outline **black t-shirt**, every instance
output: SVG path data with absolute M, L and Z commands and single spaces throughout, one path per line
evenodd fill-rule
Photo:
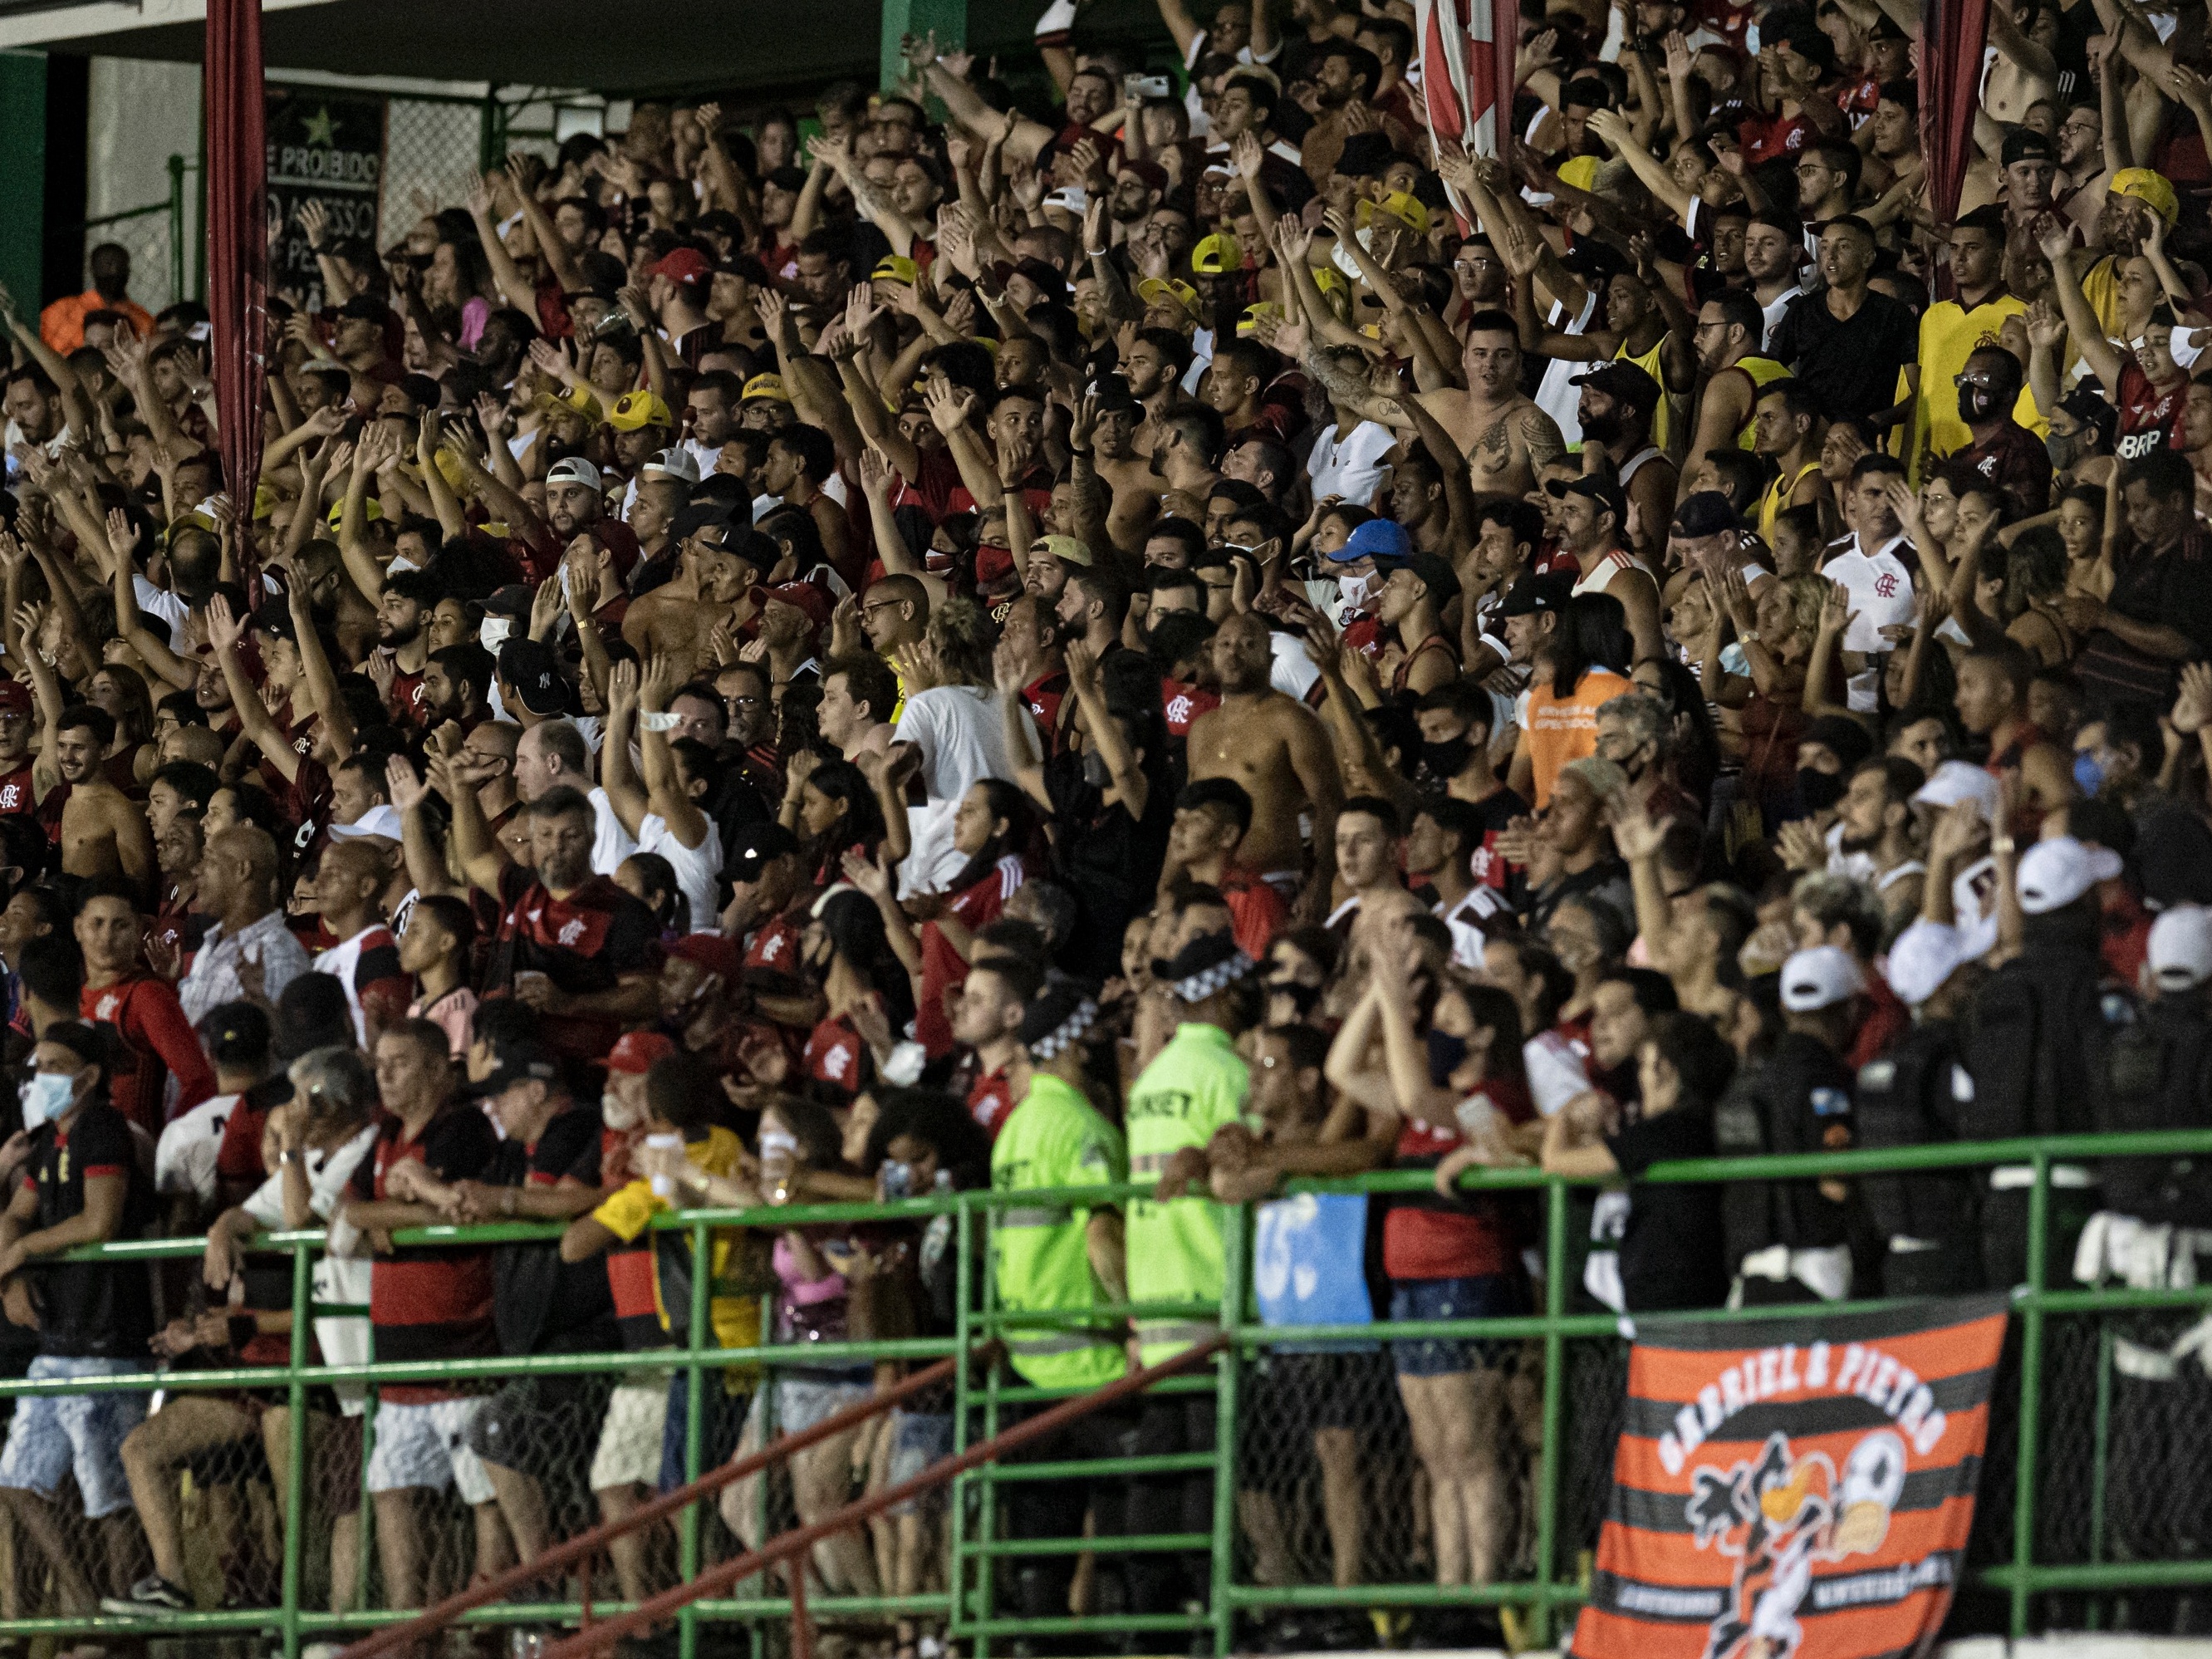
M 1898 380 L 1902 366 L 1917 360 L 1919 330 L 1909 307 L 1887 295 L 1871 289 L 1850 319 L 1838 319 L 1829 308 L 1827 293 L 1825 289 L 1795 300 L 1769 337 L 1765 355 L 1785 364 L 1822 399 L 1824 410 L 1831 418 L 1869 416 L 1899 403 Z
M 40 1352 L 52 1357 L 145 1359 L 155 1325 L 149 1265 L 57 1261 L 33 1266 L 39 1293 Z M 130 1124 L 119 1111 L 101 1100 L 82 1106 L 66 1130 L 52 1121 L 34 1131 L 27 1176 L 38 1194 L 37 1215 L 27 1231 L 43 1231 L 83 1213 L 86 1179 L 120 1176 L 127 1184 L 119 1238 L 133 1237 L 146 1224 L 154 1207 L 150 1183 L 141 1166 Z
M 1173 819 L 1174 795 L 1157 776 L 1151 784 L 1142 820 L 1133 819 L 1119 802 L 1108 804 L 1101 789 L 1084 780 L 1081 755 L 1066 750 L 1048 759 L 1042 770 L 1057 830 L 1052 854 L 1055 876 L 1075 893 L 1079 913 L 1077 927 L 1061 954 L 1061 966 L 1070 973 L 1099 981 L 1119 972 L 1122 937 L 1129 921 L 1152 903 Z
M 1716 1155 L 1711 1113 L 1685 1106 L 1626 1125 L 1605 1143 L 1632 1185 L 1627 1220 L 1619 1245 L 1619 1264 L 1626 1306 L 1632 1314 L 1720 1307 L 1729 1289 L 1719 1188 L 1710 1184 L 1642 1183 L 1638 1178 L 1656 1163 Z
M 602 1259 L 563 1263 L 556 1244 L 544 1243 L 503 1245 L 495 1254 L 495 1319 L 502 1352 L 596 1352 L 618 1346 L 607 1272 Z M 501 1142 L 484 1179 L 491 1184 L 518 1187 L 556 1187 L 568 1183 L 596 1190 L 601 1186 L 602 1123 L 598 1110 L 574 1104 L 554 1117 L 536 1142 L 527 1147 L 510 1139 Z

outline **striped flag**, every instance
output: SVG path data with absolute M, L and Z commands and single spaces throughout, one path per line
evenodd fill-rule
M 1464 148 L 1483 155 L 1500 155 L 1511 123 L 1520 16 L 1520 0 L 1415 0 L 1416 53 L 1424 118 L 1437 155 Z M 1472 222 L 1471 210 L 1454 195 L 1454 204 L 1463 222 Z
M 1639 1322 L 1611 1494 L 1588 1601 L 1568 1647 L 1573 1659 L 1866 1659 L 1923 1653 L 1941 1626 L 1963 1568 L 2008 1298 L 2000 1294 L 1910 1305 L 1900 1311 L 1723 1322 Z

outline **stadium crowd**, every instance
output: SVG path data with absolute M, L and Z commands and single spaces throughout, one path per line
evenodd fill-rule
M 910 40 L 902 88 L 825 92 L 804 142 L 791 115 L 639 105 L 625 133 L 524 155 L 380 247 L 304 213 L 318 280 L 270 300 L 265 447 L 251 497 L 225 488 L 203 309 L 140 310 L 119 248 L 93 251 L 90 290 L 36 310 L 6 297 L 0 939 L 21 1104 L 0 1241 L 8 1372 L 41 1380 L 286 1360 L 289 1269 L 248 1248 L 259 1231 L 326 1225 L 327 1361 L 610 1352 L 623 1376 L 383 1388 L 364 1481 L 359 1395 L 316 1391 L 310 1499 L 329 1522 L 331 1605 L 416 1606 L 447 1588 L 431 1496 L 458 1493 L 481 1575 L 681 1480 L 690 1267 L 662 1211 L 1141 1181 L 1156 1196 L 1118 1208 L 1008 1210 L 989 1261 L 1000 1304 L 1074 1322 L 1010 1342 L 1022 1379 L 1082 1388 L 1178 1351 L 1206 1322 L 1085 1317 L 1115 1303 L 1219 1304 L 1219 1200 L 1267 1202 L 1291 1176 L 1433 1170 L 1364 1226 L 1282 1228 L 1295 1282 L 1335 1284 L 1381 1323 L 1530 1309 L 1534 1212 L 1456 1187 L 1470 1166 L 1529 1164 L 1605 1182 L 1579 1210 L 1576 1305 L 1632 1313 L 2006 1286 L 2024 1276 L 2027 1187 L 2009 1171 L 1706 1187 L 1639 1182 L 1662 1160 L 2205 1122 L 2212 1046 L 2212 385 L 2190 373 L 2212 332 L 2205 9 L 2142 0 L 1996 0 L 1960 212 L 1929 210 L 1912 0 L 1583 0 L 1528 9 L 1506 156 L 1438 149 L 1421 122 L 1407 0 L 1160 8 L 1182 72 L 1093 46 L 1063 0 L 1037 26 L 1051 94 L 1018 98 L 971 56 Z M 0 1511 L 16 1544 L 0 1613 L 188 1607 L 185 1478 L 224 1447 L 289 1456 L 281 1391 L 24 1397 L 0 1450 Z M 1373 1370 L 1419 1470 L 1393 1492 L 1439 1583 L 1483 1584 L 1518 1561 L 1530 1361 L 1517 1344 L 1423 1340 L 1270 1357 L 1247 1403 L 1316 1461 L 1335 1582 L 1374 1573 L 1353 1401 Z M 730 1228 L 714 1235 L 714 1343 L 950 1334 L 957 1262 L 946 1223 Z M 2203 1164 L 2073 1170 L 2062 1276 L 2189 1283 L 2212 1211 Z M 1013 1534 L 1206 1530 L 1210 1475 L 1019 1489 Z M 1021 1612 L 1178 1610 L 1206 1588 L 1178 1556 L 1031 1559 L 1000 1580 Z M 714 1455 L 863 1401 L 897 1370 L 842 1364 L 719 1374 Z M 943 1400 L 809 1451 L 791 1477 L 801 1518 L 921 1468 L 952 1443 Z M 816 1551 L 830 1594 L 913 1593 L 944 1576 L 939 1520 L 926 1504 Z M 1214 1407 L 1167 1395 L 1057 1449 L 1210 1450 Z M 515 1218 L 562 1223 L 558 1243 L 392 1248 L 410 1225 Z M 70 1246 L 205 1233 L 204 1272 L 52 1259 Z M 1255 1482 L 1239 1513 L 1262 1578 L 1287 1575 L 1281 1492 Z M 665 1570 L 642 1534 L 613 1558 L 629 1597 Z M 1488 1615 L 1442 1608 L 1413 1638 L 1456 1645 Z M 721 1506 L 738 1537 L 757 1531 L 758 1492 L 742 1482 Z

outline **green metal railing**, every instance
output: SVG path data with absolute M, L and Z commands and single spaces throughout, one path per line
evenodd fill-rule
M 1570 1216 L 1576 1182 L 1526 1169 L 1471 1171 L 1467 1189 L 1540 1194 L 1546 1271 L 1540 1312 L 1510 1318 L 1377 1324 L 1373 1338 L 1478 1338 L 1541 1344 L 1540 1452 L 1532 1468 L 1535 1544 L 1531 1573 L 1475 1589 L 1406 1583 L 1268 1585 L 1243 1582 L 1237 1569 L 1240 1379 L 1253 1354 L 1287 1344 L 1344 1341 L 1360 1328 L 1267 1326 L 1253 1316 L 1249 1280 L 1250 1210 L 1223 1206 L 1226 1284 L 1218 1304 L 1127 1304 L 1093 1316 L 1218 1320 L 1232 1340 L 1206 1375 L 1166 1381 L 1159 1392 L 1212 1392 L 1217 1449 L 1133 1458 L 987 1465 L 958 1477 L 946 1513 L 947 1589 L 920 1595 L 808 1596 L 817 1621 L 912 1617 L 941 1624 L 986 1659 L 994 1639 L 1029 1633 L 1208 1632 L 1217 1653 L 1232 1652 L 1238 1614 L 1296 1607 L 1413 1608 L 1448 1604 L 1516 1607 L 1537 1640 L 1584 1595 L 1583 1572 L 1563 1566 L 1560 1530 L 1567 1344 L 1623 1336 L 1616 1315 L 1570 1311 Z M 0 1620 L 0 1636 L 274 1632 L 289 1659 L 308 1641 L 341 1638 L 409 1615 L 360 1605 L 333 1613 L 305 1606 L 309 1389 L 331 1383 L 368 1385 L 381 1385 L 632 1372 L 647 1364 L 689 1379 L 684 1474 L 696 1480 L 707 1457 L 708 1384 L 721 1369 L 937 1360 L 1012 1330 L 1071 1322 L 999 1307 L 987 1264 L 994 1214 L 1002 1207 L 1098 1205 L 1150 1195 L 1150 1185 L 951 1194 L 879 1205 L 811 1205 L 666 1215 L 654 1226 L 688 1234 L 692 1260 L 688 1346 L 666 1352 L 513 1356 L 428 1363 L 310 1364 L 312 1320 L 345 1311 L 313 1302 L 312 1267 L 325 1237 L 317 1231 L 262 1234 L 254 1249 L 290 1253 L 293 1322 L 289 1364 L 0 1383 L 0 1396 L 284 1389 L 290 1410 L 279 1605 L 141 1618 L 62 1613 Z M 2038 1561 L 2039 1480 L 2045 1455 L 2045 1352 L 2050 1320 L 2166 1313 L 2212 1306 L 2212 1284 L 2181 1290 L 2054 1289 L 2045 1281 L 2058 1224 L 2052 1214 L 2053 1166 L 2112 1158 L 2212 1156 L 2210 1130 L 1668 1164 L 1649 1172 L 1651 1182 L 1796 1180 L 2023 1164 L 2029 1170 L 2027 1284 L 2015 1289 L 2020 1359 L 2009 1550 L 1970 1581 L 2002 1596 L 2013 1636 L 2032 1629 L 2039 1595 L 2111 1596 L 2212 1583 L 2212 1559 L 2106 1560 L 2094 1522 L 2087 1561 Z M 714 1346 L 708 1304 L 714 1234 L 726 1228 L 926 1220 L 941 1214 L 953 1220 L 957 1316 L 950 1337 L 725 1348 Z M 1024 1620 L 1000 1613 L 994 1579 L 1002 1562 L 1081 1552 L 1104 1557 L 1139 1551 L 1206 1557 L 1211 1596 L 1203 1611 Z M 994 1495 L 1009 1482 L 1196 1473 L 1214 1476 L 1211 1529 L 1135 1537 L 1018 1540 L 1001 1535 Z M 965 1367 L 954 1395 L 954 1450 L 998 1431 L 1005 1408 L 1065 1395 Z M 789 1599 L 757 1583 L 754 1595 L 697 1602 L 681 1614 L 682 1653 L 693 1659 L 702 1624 L 749 1624 L 757 1654 L 767 1626 L 789 1618 Z M 462 1616 L 465 1624 L 556 1626 L 581 1618 L 589 1581 L 550 1601 L 482 1607 Z M 395 1237 L 400 1244 L 477 1246 L 556 1240 L 557 1224 L 417 1229 Z M 70 1253 L 70 1259 L 124 1263 L 198 1260 L 202 1239 L 128 1241 Z M 2110 1332 L 2100 1331 L 2090 1489 L 2101 1506 L 2108 1450 Z M 1387 1194 L 1427 1190 L 1425 1171 L 1290 1183 L 1291 1190 Z M 708 1559 L 708 1517 L 693 1504 L 678 1529 L 679 1570 L 687 1583 Z M 1746 1322 L 1805 1313 L 1794 1307 L 1669 1316 Z M 371 1505 L 362 1504 L 362 1562 L 370 1557 Z M 592 1596 L 593 1614 L 627 1605 Z

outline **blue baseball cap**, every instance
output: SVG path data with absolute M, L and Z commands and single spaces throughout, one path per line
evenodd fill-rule
M 1403 526 L 1393 520 L 1376 518 L 1359 525 L 1351 533 L 1343 547 L 1326 556 L 1328 562 L 1343 564 L 1367 557 L 1381 560 L 1407 557 L 1413 550 L 1409 537 Z

